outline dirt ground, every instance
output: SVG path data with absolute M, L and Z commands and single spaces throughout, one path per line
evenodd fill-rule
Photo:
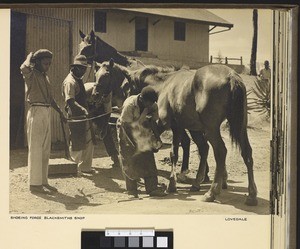
M 191 150 L 188 179 L 186 183 L 178 183 L 178 193 L 170 194 L 164 198 L 157 198 L 146 196 L 143 184 L 140 184 L 139 189 L 141 191 L 139 199 L 129 199 L 125 191 L 125 183 L 120 169 L 111 167 L 111 162 L 101 142 L 96 146 L 93 162 L 93 167 L 97 172 L 91 176 L 87 174 L 79 177 L 71 175 L 50 176 L 49 183 L 57 188 L 60 192 L 52 194 L 32 194 L 28 189 L 27 149 L 10 151 L 10 213 L 15 214 L 120 214 L 269 214 L 270 165 L 270 126 L 269 121 L 255 113 L 251 113 L 249 116 L 248 133 L 253 152 L 255 181 L 258 189 L 258 206 L 250 207 L 243 204 L 246 198 L 248 182 L 247 177 L 247 170 L 239 153 L 231 144 L 226 125 L 222 125 L 222 136 L 228 149 L 226 163 L 228 174 L 228 189 L 223 191 L 214 203 L 207 203 L 202 201 L 203 194 L 209 189 L 210 184 L 202 184 L 200 192 L 189 192 L 189 188 L 196 174 L 199 162 L 198 153 L 195 144 L 191 144 Z M 167 185 L 170 167 L 166 160 L 169 156 L 170 146 L 169 140 L 164 136 L 166 142 L 161 150 L 155 155 L 159 176 L 159 182 Z M 50 164 L 64 160 L 64 150 L 52 150 Z M 215 169 L 215 163 L 212 150 L 210 147 L 208 162 L 210 169 L 209 175 L 212 180 Z M 249 76 L 243 76 L 247 88 L 253 87 L 253 79 Z

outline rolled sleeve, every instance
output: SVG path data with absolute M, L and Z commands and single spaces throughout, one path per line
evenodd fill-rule
M 120 119 L 122 123 L 132 123 L 134 120 L 134 106 L 132 105 L 125 105 L 123 108 Z
M 27 63 L 23 63 L 20 68 L 22 74 L 25 79 L 27 79 L 31 78 L 31 77 L 33 73 L 33 67 L 30 67 L 32 66 L 25 64 Z
M 75 84 L 72 82 L 64 82 L 64 93 L 65 101 L 69 101 L 68 100 L 73 98 L 74 100 L 75 98 Z

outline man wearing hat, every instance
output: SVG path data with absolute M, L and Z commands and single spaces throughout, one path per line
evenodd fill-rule
M 31 192 L 37 192 L 46 193 L 50 191 L 57 192 L 56 188 L 48 184 L 48 167 L 51 145 L 51 111 L 50 106 L 52 106 L 59 114 L 64 121 L 66 120 L 63 113 L 57 104 L 53 97 L 53 91 L 46 73 L 48 71 L 52 61 L 52 52 L 46 49 L 40 49 L 34 53 L 30 52 L 20 69 L 26 84 L 26 100 L 29 104 L 30 107 L 27 114 L 27 129 L 28 151 L 28 155 L 29 183 Z
M 70 72 L 63 82 L 62 89 L 64 99 L 66 104 L 65 108 L 69 118 L 70 118 L 76 122 L 69 122 L 70 136 L 70 154 L 72 158 L 78 165 L 78 169 L 79 173 L 93 173 L 92 164 L 93 153 L 94 151 L 95 138 L 92 125 L 90 121 L 85 120 L 88 115 L 88 106 L 86 94 L 83 81 L 83 77 L 85 73 L 88 66 L 87 59 L 84 55 L 78 55 L 74 58 L 74 62 L 71 66 Z

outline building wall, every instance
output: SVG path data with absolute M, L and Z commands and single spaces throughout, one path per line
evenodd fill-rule
M 186 41 L 174 41 L 174 20 L 167 18 L 148 17 L 148 51 L 162 59 L 178 60 L 180 61 L 187 62 L 190 60 L 194 62 L 209 62 L 209 41 L 208 26 L 195 23 L 186 23 Z M 134 20 L 130 22 L 135 16 L 135 14 L 111 11 L 107 11 L 107 33 L 95 33 L 98 35 L 105 41 L 113 46 L 119 51 L 135 51 L 135 22 Z M 89 33 L 94 27 L 94 9 L 82 9 L 46 8 L 44 9 L 18 9 L 18 11 L 22 12 L 62 19 L 72 21 L 72 57 L 78 53 L 78 44 L 82 41 L 77 31 L 80 29 L 85 33 Z M 159 19 L 161 20 L 154 25 L 152 24 Z
M 209 56 L 209 41 L 208 26 L 194 23 L 186 23 L 186 41 L 180 41 L 174 40 L 174 21 L 169 19 L 163 19 L 155 25 L 149 24 L 149 50 L 160 57 L 158 58 L 164 59 L 177 60 L 183 62 L 193 61 L 202 62 L 208 62 Z
M 191 61 L 196 62 L 209 62 L 209 41 L 208 26 L 195 23 L 186 23 L 186 41 L 174 41 L 174 20 L 167 18 L 160 18 L 159 22 L 154 25 L 152 24 L 159 19 L 156 17 L 148 17 L 148 52 L 149 52 L 161 59 L 174 60 L 185 62 Z M 130 22 L 135 16 L 134 14 L 120 12 L 120 13 L 107 11 L 107 33 L 101 33 L 97 32 L 96 34 L 119 51 L 135 51 L 135 22 L 134 20 Z
M 107 14 L 107 31 L 106 33 L 102 33 L 96 32 L 97 35 L 106 42 L 117 49 L 119 51 L 134 51 L 135 49 L 135 21 L 129 22 L 135 16 L 129 14 L 112 12 L 108 11 Z

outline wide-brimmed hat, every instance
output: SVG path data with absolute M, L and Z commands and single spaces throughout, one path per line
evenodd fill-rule
M 35 60 L 45 58 L 52 58 L 53 56 L 52 52 L 47 49 L 40 49 L 36 51 L 33 55 L 32 59 Z
M 87 67 L 90 65 L 87 63 L 87 59 L 86 56 L 82 55 L 79 55 L 75 56 L 73 64 L 70 65 L 73 66 L 82 66 Z

